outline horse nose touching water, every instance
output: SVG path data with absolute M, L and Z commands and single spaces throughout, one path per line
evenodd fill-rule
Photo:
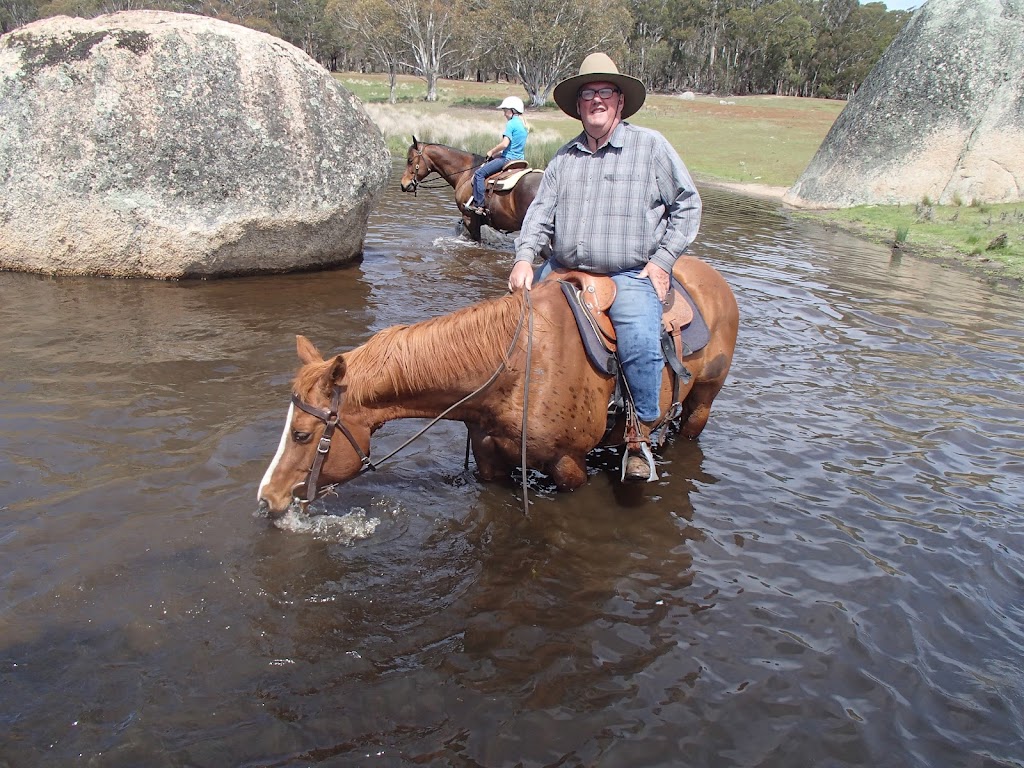
M 479 478 L 488 482 L 508 473 L 521 462 L 550 476 L 559 490 L 573 490 L 587 481 L 586 457 L 597 445 L 622 442 L 623 423 L 608 430 L 608 405 L 615 387 L 615 377 L 591 365 L 559 282 L 550 279 L 530 291 L 493 299 L 413 325 L 386 328 L 357 349 L 325 360 L 307 339 L 299 335 L 296 348 L 302 365 L 292 385 L 292 401 L 276 454 L 257 490 L 260 510 L 274 518 L 311 502 L 331 488 L 375 466 L 369 460 L 371 434 L 388 421 L 405 418 L 444 418 L 466 423 Z M 723 387 L 731 364 L 738 328 L 738 308 L 730 287 L 716 270 L 698 258 L 682 257 L 673 274 L 692 297 L 708 328 L 708 344 L 680 360 L 690 376 L 675 378 L 666 368 L 660 396 L 663 415 L 676 403 L 682 404 L 676 421 L 685 437 L 695 438 L 705 427 L 713 400 Z

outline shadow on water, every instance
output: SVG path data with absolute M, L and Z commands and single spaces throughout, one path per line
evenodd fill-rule
M 660 481 L 639 490 L 618 485 L 619 456 L 605 450 L 591 456 L 586 487 L 558 495 L 542 477 L 530 476 L 531 514 L 524 516 L 518 478 L 483 486 L 464 465 L 465 429 L 441 423 L 386 466 L 339 489 L 305 525 L 284 531 L 254 516 L 256 486 L 279 438 L 295 359 L 295 333 L 306 334 L 325 354 L 354 347 L 385 326 L 424 319 L 503 292 L 512 248 L 482 248 L 454 237 L 455 210 L 445 189 L 404 196 L 393 185 L 372 218 L 363 261 L 331 272 L 196 283 L 91 280 L 0 275 L 0 766 L 354 765 L 620 766 L 733 765 L 1020 766 L 1024 701 L 1024 550 L 1019 502 L 1024 495 L 1023 299 L 962 274 L 788 219 L 774 205 L 709 190 L 699 252 L 733 284 L 742 312 L 734 371 L 699 442 L 672 441 L 659 459 Z M 419 428 L 412 422 L 386 425 L 375 438 L 383 456 Z

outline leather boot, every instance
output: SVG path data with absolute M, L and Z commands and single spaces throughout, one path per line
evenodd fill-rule
M 649 480 L 651 472 L 651 468 L 646 457 L 641 453 L 629 453 L 626 460 L 625 473 L 623 479 L 628 482 L 645 482 Z
M 622 480 L 628 482 L 650 482 L 656 480 L 658 476 L 655 468 L 653 456 L 650 449 L 650 425 L 639 421 L 637 425 L 637 434 L 628 436 L 623 468 Z

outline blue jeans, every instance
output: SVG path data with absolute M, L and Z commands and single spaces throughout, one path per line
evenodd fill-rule
M 610 275 L 616 286 L 616 297 L 608 313 L 616 332 L 618 355 L 626 382 L 632 394 L 638 418 L 646 422 L 656 421 L 660 416 L 660 393 L 664 364 L 661 342 L 663 307 L 649 278 L 639 278 L 640 268 Z M 549 259 L 535 271 L 535 282 L 539 282 L 552 271 L 552 263 Z
M 488 176 L 498 172 L 504 167 L 506 161 L 504 157 L 499 157 L 491 160 L 487 161 L 477 168 L 474 174 L 472 183 L 474 199 L 476 205 L 483 206 L 485 202 L 485 181 Z

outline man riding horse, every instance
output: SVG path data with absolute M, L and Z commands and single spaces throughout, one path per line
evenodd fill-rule
M 509 278 L 509 290 L 531 289 L 531 284 L 560 267 L 611 276 L 618 292 L 609 312 L 616 333 L 620 362 L 633 405 L 627 405 L 627 453 L 624 478 L 639 481 L 657 479 L 650 447 L 650 427 L 660 419 L 659 395 L 664 361 L 661 343 L 662 306 L 668 295 L 673 266 L 699 233 L 702 203 L 690 174 L 674 148 L 660 133 L 623 122 L 641 108 L 647 94 L 641 81 L 619 73 L 613 61 L 603 53 L 593 53 L 584 60 L 577 75 L 557 84 L 552 95 L 563 112 L 582 122 L 583 132 L 560 149 L 548 166 L 516 242 L 516 261 Z M 550 257 L 534 275 L 533 261 L 550 247 Z

